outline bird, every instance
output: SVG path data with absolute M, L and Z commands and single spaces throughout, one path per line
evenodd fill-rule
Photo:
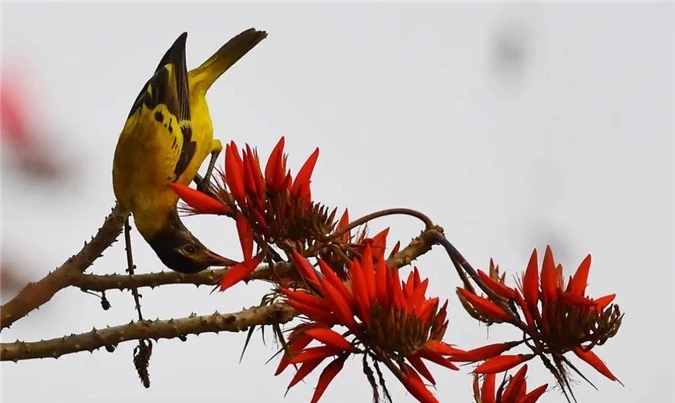
M 223 149 L 221 142 L 213 137 L 213 126 L 206 98 L 207 91 L 220 76 L 267 36 L 266 32 L 250 28 L 233 37 L 198 67 L 188 72 L 186 61 L 186 46 L 187 32 L 183 32 L 165 53 L 152 76 L 142 88 L 135 100 L 118 139 L 113 161 L 113 189 L 119 204 L 133 216 L 136 228 L 166 267 L 176 272 L 195 273 L 216 265 L 232 266 L 237 263 L 208 250 L 185 226 L 178 215 L 178 197 L 169 185 L 175 183 L 187 185 L 194 181 L 200 190 L 206 191 L 217 157 Z M 210 154 L 211 158 L 204 178 L 198 176 L 198 170 Z

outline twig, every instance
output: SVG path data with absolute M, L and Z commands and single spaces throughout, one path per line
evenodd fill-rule
M 31 342 L 0 343 L 0 361 L 15 361 L 42 358 L 57 358 L 63 355 L 85 351 L 92 351 L 105 346 L 111 350 L 120 343 L 133 340 L 146 339 L 168 339 L 182 337 L 186 335 L 225 331 L 236 332 L 245 330 L 251 326 L 279 323 L 285 323 L 293 319 L 297 313 L 291 308 L 281 303 L 260 307 L 252 307 L 236 313 L 224 314 L 215 313 L 211 315 L 199 316 L 194 315 L 186 318 L 163 320 L 148 320 L 132 322 L 128 324 L 104 329 L 94 329 L 90 332 L 72 335 L 43 341 Z
M 59 291 L 72 284 L 72 278 L 82 274 L 119 236 L 128 213 L 117 204 L 112 209 L 111 214 L 107 216 L 102 226 L 94 237 L 75 255 L 71 257 L 58 268 L 37 282 L 29 284 L 21 290 L 17 296 L 0 307 L 0 329 L 7 328 L 16 321 L 47 302 Z
M 131 230 L 131 227 L 129 223 L 129 218 L 125 219 L 124 230 L 124 234 L 126 250 L 127 264 L 127 268 L 126 270 L 129 276 L 133 276 L 134 272 L 135 266 L 133 262 L 133 256 L 131 246 L 131 238 L 130 234 Z M 143 317 L 141 311 L 140 300 L 137 287 L 133 286 L 131 288 L 131 292 L 134 299 L 136 311 L 137 311 L 139 321 L 143 321 Z
M 99 275 L 95 274 L 84 274 L 74 278 L 73 286 L 92 291 L 123 290 L 135 287 L 141 288 L 146 287 L 154 288 L 162 285 L 177 284 L 189 284 L 198 286 L 205 285 L 215 285 L 231 268 L 205 270 L 191 275 L 172 271 L 138 274 L 131 276 L 120 274 Z M 389 266 L 399 268 L 409 264 L 418 257 L 429 251 L 436 242 L 434 234 L 444 232 L 441 227 L 436 226 L 422 232 L 419 236 L 411 240 L 409 244 L 387 261 Z M 274 263 L 273 268 L 269 265 L 263 265 L 255 269 L 247 280 L 259 280 L 272 281 L 274 272 L 283 277 L 292 276 L 295 272 L 293 265 L 288 262 Z
M 133 352 L 133 361 L 140 379 L 145 388 L 150 388 L 149 363 L 152 352 L 152 342 L 145 338 L 140 338 L 137 346 Z M 129 223 L 129 217 L 126 218 L 124 226 L 124 234 L 127 263 L 127 272 L 129 276 L 133 276 L 135 267 L 133 260 L 133 256 L 131 244 L 131 227 Z M 131 291 L 140 323 L 144 320 L 141 309 L 140 298 L 137 287 L 131 287 Z

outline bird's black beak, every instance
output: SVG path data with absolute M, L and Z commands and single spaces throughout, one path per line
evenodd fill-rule
M 205 253 L 208 259 L 207 263 L 211 266 L 234 266 L 237 262 L 227 258 L 219 255 L 214 252 L 207 249 Z

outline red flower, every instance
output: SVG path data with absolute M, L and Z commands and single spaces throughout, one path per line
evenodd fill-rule
M 609 379 L 618 380 L 592 350 L 596 345 L 603 344 L 617 333 L 622 319 L 618 306 L 610 304 L 614 298 L 614 294 L 594 299 L 585 294 L 591 259 L 590 254 L 585 258 L 567 284 L 563 281 L 563 266 L 555 264 L 551 250 L 547 246 L 540 273 L 537 263 L 537 251 L 533 252 L 519 288 L 515 289 L 504 284 L 493 269 L 490 276 L 479 270 L 478 274 L 481 281 L 493 293 L 484 298 L 464 289 L 458 289 L 461 299 L 470 306 L 472 315 L 487 323 L 511 323 L 520 328 L 532 342 L 526 344 L 534 354 L 506 355 L 501 353 L 523 342 L 503 343 L 503 349 L 495 348 L 488 354 L 477 349 L 453 357 L 454 360 L 475 361 L 488 360 L 476 368 L 475 372 L 488 374 L 504 371 L 539 355 L 564 389 L 569 387 L 564 364 L 576 371 L 564 354 L 571 351 Z M 524 317 L 524 321 L 520 319 L 519 313 Z
M 416 267 L 404 283 L 400 280 L 397 269 L 388 267 L 383 257 L 386 232 L 380 238 L 382 249 L 375 253 L 369 242 L 364 246 L 362 258 L 350 261 L 347 272 L 348 279 L 345 284 L 326 262 L 318 260 L 322 276 L 318 275 L 310 263 L 299 252 L 293 251 L 293 262 L 314 293 L 303 290 L 279 289 L 287 297 L 287 304 L 308 318 L 312 322 L 297 327 L 287 342 L 288 350 L 280 362 L 277 373 L 282 372 L 289 363 L 302 364 L 289 388 L 302 379 L 325 360 L 331 358 L 319 381 L 313 401 L 317 401 L 330 382 L 340 370 L 345 360 L 353 354 L 362 354 L 386 365 L 397 376 L 412 395 L 424 403 L 437 401 L 424 385 L 422 377 L 432 384 L 436 382 L 424 361 L 432 362 L 453 370 L 458 369 L 447 357 L 464 352 L 441 341 L 448 325 L 446 308 L 447 302 L 439 308 L 439 299 L 425 297 L 429 279 L 422 280 Z M 347 332 L 339 333 L 332 329 L 337 324 L 347 328 Z M 317 342 L 318 346 L 309 346 L 311 342 Z
M 172 183 L 167 185 L 187 204 L 191 207 L 194 212 L 198 212 L 200 214 L 209 214 L 222 215 L 230 213 L 231 211 L 229 207 L 221 201 L 214 198 L 200 191 L 178 183 Z
M 474 398 L 477 403 L 535 403 L 547 389 L 547 384 L 541 385 L 528 393 L 526 379 L 527 365 L 523 365 L 515 376 L 509 376 L 508 381 L 505 377 L 495 394 L 496 376 L 494 372 L 483 376 L 482 387 L 479 383 L 479 375 L 474 375 L 474 381 L 473 386 L 474 394 Z
M 329 212 L 325 207 L 312 203 L 311 192 L 311 176 L 319 155 L 318 148 L 314 151 L 300 169 L 294 178 L 286 167 L 287 157 L 283 152 L 284 138 L 282 137 L 273 150 L 263 172 L 257 152 L 248 145 L 240 152 L 234 141 L 225 146 L 225 169 L 220 178 L 220 183 L 211 184 L 216 190 L 212 197 L 186 186 L 172 184 L 172 188 L 189 207 L 191 212 L 197 214 L 218 214 L 231 216 L 237 220 L 237 227 L 242 245 L 256 242 L 261 252 L 254 258 L 248 249 L 243 249 L 244 261 L 227 272 L 221 283 L 221 291 L 246 278 L 255 268 L 252 263 L 260 264 L 265 257 L 277 255 L 270 248 L 275 245 L 286 250 L 290 244 L 299 249 L 311 248 L 318 239 L 324 239 L 335 227 L 335 210 Z

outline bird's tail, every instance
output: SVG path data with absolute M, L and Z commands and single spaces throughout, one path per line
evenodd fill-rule
M 242 57 L 264 39 L 268 36 L 265 31 L 259 31 L 253 28 L 250 28 L 234 37 L 225 44 L 212 56 L 201 65 L 190 72 L 190 83 L 193 90 L 206 92 L 216 80 Z

